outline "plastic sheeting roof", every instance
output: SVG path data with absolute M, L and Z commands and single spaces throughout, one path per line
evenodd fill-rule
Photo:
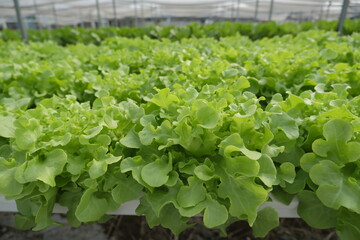
M 212 18 L 216 17 L 242 19 L 253 19 L 257 14 L 257 20 L 268 20 L 271 2 L 271 0 L 98 0 L 99 6 L 100 19 L 108 19 L 115 18 L 115 14 L 117 19 L 128 17 L 147 18 L 172 17 L 195 17 Z M 19 0 L 23 17 L 36 15 L 39 22 L 48 24 L 55 23 L 60 25 L 75 24 L 84 21 L 96 21 L 98 17 L 97 6 L 97 0 Z M 272 20 L 283 21 L 290 16 L 299 15 L 307 17 L 311 20 L 324 19 L 337 19 L 340 13 L 342 4 L 342 0 L 277 0 L 273 0 L 273 7 Z M 15 13 L 13 0 L 0 0 L 0 19 L 15 19 Z M 350 4 L 349 12 L 348 16 L 360 15 L 360 0 L 352 0 Z

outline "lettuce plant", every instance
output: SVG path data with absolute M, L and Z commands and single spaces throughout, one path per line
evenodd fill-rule
M 360 132 L 359 63 L 359 35 L 338 38 L 332 33 L 313 31 L 294 37 L 288 36 L 254 42 L 246 38 L 238 36 L 221 39 L 187 39 L 180 42 L 115 38 L 108 39 L 99 46 L 81 44 L 63 47 L 51 42 L 26 45 L 16 42 L 0 43 L 0 84 L 0 193 L 16 201 L 19 212 L 15 220 L 18 228 L 40 230 L 57 223 L 51 218 L 55 203 L 68 208 L 67 219 L 73 227 L 85 222 L 106 221 L 108 212 L 115 210 L 126 201 L 140 200 L 135 213 L 145 216 L 150 227 L 160 225 L 170 229 L 175 234 L 179 234 L 189 226 L 189 218 L 202 215 L 204 225 L 209 228 L 219 228 L 224 235 L 228 225 L 238 220 L 245 220 L 252 226 L 255 236 L 262 237 L 279 224 L 278 212 L 270 207 L 260 208 L 265 202 L 276 200 L 288 204 L 295 198 L 299 199 L 298 213 L 309 225 L 319 228 L 334 228 L 342 239 L 359 239 L 360 190 L 359 181 Z

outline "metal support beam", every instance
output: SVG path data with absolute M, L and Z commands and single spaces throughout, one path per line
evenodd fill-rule
M 141 22 L 142 28 L 144 26 L 145 22 L 144 7 L 144 2 L 145 1 L 141 0 Z
M 138 21 L 137 6 L 137 0 L 134 0 L 134 6 L 135 20 L 135 27 L 138 27 Z
M 99 0 L 96 0 L 96 5 L 97 19 L 98 25 L 97 23 L 97 28 L 101 26 L 101 18 L 100 9 Z
M 240 16 L 240 0 L 237 0 L 237 7 L 236 11 L 237 9 L 236 14 L 236 20 L 238 23 Z
M 14 0 L 14 3 L 17 17 L 18 27 L 21 33 L 22 38 L 25 43 L 28 43 L 28 38 L 23 21 L 21 14 L 21 11 L 20 6 L 18 0 Z
M 271 21 L 272 20 L 273 10 L 274 4 L 274 0 L 271 0 L 270 5 L 269 16 L 268 21 Z
M 329 20 L 329 16 L 330 8 L 332 5 L 332 1 L 329 1 L 329 3 L 327 7 L 326 18 L 326 20 Z
M 53 17 L 54 15 L 55 29 L 58 25 L 58 21 L 56 7 L 54 2 L 52 5 Z
M 118 26 L 117 21 L 117 13 L 116 4 L 116 0 L 112 0 L 113 13 L 114 17 L 114 26 L 117 27 Z
M 37 27 L 38 30 L 41 30 L 41 26 L 39 22 L 39 11 L 36 0 L 33 0 L 33 1 L 35 12 Z
M 343 28 L 347 12 L 348 7 L 350 2 L 350 0 L 343 0 L 343 3 L 341 11 L 339 18 L 338 27 L 338 34 L 340 37 L 343 33 Z
M 233 0 L 232 2 L 231 0 L 231 4 L 230 15 L 231 21 L 233 21 L 234 15 L 234 2 L 236 0 Z
M 259 0 L 256 0 L 255 9 L 254 21 L 255 20 L 257 20 L 258 16 L 259 4 Z

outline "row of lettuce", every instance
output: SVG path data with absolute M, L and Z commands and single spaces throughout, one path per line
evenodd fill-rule
M 121 27 L 123 28 L 105 27 L 99 29 L 87 28 L 89 29 L 65 27 L 51 30 L 28 30 L 28 33 L 30 41 L 44 41 L 51 40 L 56 42 L 61 45 L 76 44 L 76 43 L 93 44 L 99 45 L 102 41 L 110 37 L 142 38 L 161 39 L 166 38 L 175 41 L 187 38 L 202 38 L 206 37 L 218 39 L 225 37 L 234 36 L 238 34 L 248 37 L 253 40 L 257 40 L 266 37 L 270 38 L 277 36 L 282 36 L 287 34 L 294 35 L 304 31 L 315 30 L 336 31 L 338 26 L 338 21 L 331 21 L 321 20 L 314 22 L 310 22 L 294 23 L 290 22 L 279 24 L 274 22 L 260 23 L 237 22 L 233 23 L 229 22 L 218 22 L 208 25 L 191 24 L 183 27 L 169 26 L 158 26 L 154 25 L 138 28 Z M 360 26 L 360 19 L 351 20 L 347 19 L 344 24 L 343 35 L 349 35 L 355 32 L 359 32 Z M 5 30 L 0 33 L 0 38 L 6 41 L 17 40 L 21 39 L 20 32 L 11 30 Z
M 16 201 L 19 212 L 15 219 L 17 226 L 23 229 L 40 230 L 57 223 L 51 218 L 54 205 L 59 204 L 68 208 L 67 219 L 71 225 L 78 226 L 83 222 L 105 221 L 107 212 L 115 210 L 124 202 L 141 199 L 136 212 L 145 216 L 150 226 L 163 225 L 177 235 L 188 227 L 191 216 L 202 215 L 205 226 L 219 229 L 225 235 L 227 226 L 237 220 L 246 220 L 253 228 L 255 236 L 262 237 L 279 224 L 278 212 L 270 207 L 260 208 L 265 202 L 275 200 L 289 204 L 295 197 L 299 199 L 298 214 L 311 226 L 319 228 L 335 228 L 341 239 L 356 240 L 360 237 L 360 51 L 360 34 L 338 38 L 334 32 L 310 31 L 294 36 L 284 36 L 254 42 L 245 37 L 237 36 L 219 39 L 184 39 L 180 42 L 165 40 L 109 38 L 99 46 L 79 44 L 62 47 L 53 42 L 24 44 L 17 42 L 0 42 L 0 193 Z

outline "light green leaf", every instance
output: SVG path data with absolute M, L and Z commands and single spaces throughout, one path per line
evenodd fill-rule
M 159 219 L 160 224 L 166 228 L 170 229 L 174 235 L 178 235 L 188 227 L 189 226 L 185 223 L 187 222 L 187 218 L 185 218 L 179 214 L 179 212 L 172 204 L 168 204 L 162 209 L 160 214 Z
M 14 217 L 14 223 L 17 229 L 22 230 L 29 230 L 36 226 L 35 222 L 34 217 L 30 216 L 25 216 L 18 214 L 17 213 Z
M 167 204 L 163 206 L 160 210 L 158 214 L 155 213 L 152 206 L 150 204 L 149 200 L 145 197 L 140 199 L 140 204 L 136 210 L 137 215 L 145 215 L 147 223 L 148 223 L 149 227 L 153 227 L 160 224 L 165 227 L 170 229 L 175 235 L 178 235 L 184 230 L 188 227 L 186 223 L 188 219 L 180 215 L 178 210 L 174 206 L 173 204 Z
M 228 212 L 226 207 L 215 200 L 209 197 L 206 201 L 206 207 L 204 213 L 204 217 L 203 222 L 204 220 L 204 225 L 209 228 L 213 228 L 219 226 L 223 224 L 227 221 L 228 217 Z
M 177 185 L 179 186 L 171 187 L 172 188 L 155 189 L 152 193 L 148 193 L 146 196 L 147 200 L 151 206 L 156 216 L 160 216 L 160 213 L 163 208 L 164 207 L 170 203 L 176 207 L 179 208 L 176 198 L 178 193 L 179 187 L 182 185 Z
M 300 160 L 301 158 L 305 153 L 303 149 L 297 146 L 295 146 L 289 151 L 284 152 L 279 154 L 277 157 L 273 158 L 274 161 L 280 163 L 289 162 L 293 164 L 297 167 L 300 165 Z
M 7 162 L 5 159 L 0 157 L 0 193 L 6 196 L 11 196 L 16 195 L 21 193 L 23 189 L 23 185 L 18 182 L 15 178 L 16 166 L 14 163 Z
M 194 107 L 195 113 L 194 119 L 198 124 L 200 126 L 207 129 L 211 129 L 216 127 L 219 120 L 218 112 L 212 107 L 208 105 L 209 104 L 203 101 L 198 101 L 194 103 Z
M 323 128 L 323 134 L 326 140 L 318 139 L 314 142 L 312 146 L 314 153 L 322 157 L 324 157 L 335 162 L 339 164 L 344 164 L 348 162 L 353 162 L 360 159 L 360 142 L 348 142 L 351 140 L 353 131 L 350 123 L 343 120 L 337 119 L 333 119 L 326 123 Z
M 78 206 L 77 206 L 75 214 L 79 221 L 84 222 L 88 222 L 95 221 L 101 218 L 107 211 L 107 203 L 106 199 L 96 195 L 97 190 L 93 189 L 87 189 L 83 194 L 80 201 Z
M 159 106 L 159 107 L 167 109 L 172 103 L 176 103 L 180 101 L 179 100 L 178 97 L 171 93 L 169 88 L 165 88 L 158 91 L 158 93 L 149 101 L 151 102 Z
M 256 151 L 250 150 L 245 147 L 243 140 L 239 134 L 238 133 L 234 133 L 226 138 L 221 142 L 219 146 L 220 148 L 220 153 L 223 155 L 227 158 L 231 158 L 238 153 L 241 153 L 253 160 L 257 160 L 261 157 L 261 153 Z
M 0 116 L 0 136 L 2 137 L 9 138 L 13 138 L 15 134 L 15 129 L 14 125 L 15 117 L 11 116 Z
M 214 176 L 214 171 L 207 166 L 205 165 L 201 165 L 196 167 L 195 166 L 194 173 L 200 180 L 207 181 L 212 179 L 215 175 Z
M 187 217 L 192 217 L 199 214 L 205 209 L 207 205 L 207 201 L 205 200 L 192 207 L 186 208 L 178 207 L 179 212 L 182 216 Z
M 88 170 L 90 178 L 95 179 L 105 174 L 107 170 L 107 163 L 106 161 L 93 159 L 90 164 L 89 170 Z
M 120 138 L 120 143 L 125 146 L 129 148 L 140 148 L 142 145 L 138 136 L 134 131 L 133 129 L 129 131 L 126 136 L 121 139 Z
M 145 112 L 143 108 L 138 106 L 133 100 L 129 99 L 126 101 L 124 101 L 120 103 L 121 108 L 124 109 L 126 117 L 132 121 L 132 122 L 136 122 L 143 116 Z
M 141 171 L 141 178 L 150 186 L 155 187 L 159 187 L 163 185 L 168 181 L 169 177 L 168 175 L 172 169 L 171 162 L 167 157 L 163 156 L 163 157 L 156 159 L 155 161 L 144 166 Z
M 157 136 L 157 132 L 154 126 L 150 124 L 147 124 L 144 128 L 144 129 L 139 132 L 139 136 L 140 142 L 144 145 L 150 145 Z
M 102 193 L 92 188 L 88 188 L 83 194 L 80 200 L 79 204 L 76 209 L 75 214 L 79 221 L 83 222 L 87 222 L 98 221 L 103 217 L 106 212 L 117 209 L 120 205 L 113 201 L 111 195 L 108 193 Z
M 300 160 L 300 165 L 303 170 L 307 172 L 309 172 L 311 168 L 322 160 L 322 159 L 318 157 L 313 153 L 305 153 Z
M 169 187 L 172 187 L 177 184 L 178 180 L 179 180 L 179 176 L 178 172 L 173 170 L 173 172 L 172 170 L 169 174 L 169 178 L 165 185 Z
M 247 219 L 251 227 L 255 220 L 257 215 L 257 211 L 258 207 L 266 201 L 268 196 L 267 191 L 261 186 L 256 184 L 253 179 L 249 178 L 235 178 L 222 171 L 218 173 L 220 175 L 221 183 L 218 189 L 218 195 L 222 198 L 228 198 L 230 201 L 230 206 L 229 210 L 229 214 L 240 219 Z
M 84 130 L 84 132 L 85 134 L 81 136 L 84 137 L 85 139 L 89 139 L 92 138 L 96 136 L 100 133 L 103 128 L 102 126 L 95 126 L 97 127 L 88 128 Z
M 234 89 L 239 90 L 244 89 L 250 87 L 250 83 L 246 77 L 242 76 L 241 76 L 236 80 L 234 81 L 233 85 Z
M 311 191 L 306 190 L 298 193 L 299 203 L 297 211 L 300 217 L 309 225 L 315 228 L 324 229 L 335 227 L 337 223 L 337 211 L 333 209 L 326 207 L 318 198 L 315 193 Z
M 270 157 L 275 157 L 277 156 L 285 150 L 284 146 L 279 146 L 281 147 L 274 145 L 265 145 L 262 150 L 262 152 Z
M 255 160 L 253 160 L 245 156 L 238 156 L 240 157 L 228 158 L 224 159 L 225 165 L 224 167 L 228 173 L 237 176 L 238 174 L 250 177 L 257 176 L 259 172 L 260 167 L 259 163 Z
M 260 166 L 258 177 L 263 181 L 266 186 L 270 187 L 276 183 L 276 177 L 277 171 L 275 166 L 274 163 L 271 158 L 266 155 L 262 155 L 258 162 Z
M 42 131 L 42 127 L 37 119 L 27 119 L 23 118 L 25 119 L 19 119 L 14 122 L 15 128 L 16 126 L 15 133 L 15 141 L 20 150 L 33 150 L 34 147 L 36 142 Z
M 196 205 L 200 202 L 204 200 L 206 197 L 206 191 L 204 187 L 203 188 L 203 183 L 198 179 L 194 177 L 189 177 L 188 180 L 188 186 L 184 186 L 180 187 L 180 188 L 177 195 L 177 201 L 181 207 L 185 208 L 192 207 Z
M 256 238 L 262 238 L 266 236 L 270 230 L 271 230 L 279 225 L 279 218 L 278 214 L 276 210 L 270 207 L 265 207 L 265 208 L 258 212 L 258 215 L 254 224 L 252 228 L 253 229 L 253 233 Z
M 148 187 L 149 185 L 145 182 L 144 181 L 141 176 L 141 171 L 143 167 L 144 167 L 146 163 L 143 160 L 141 156 L 136 156 L 132 158 L 130 157 L 125 159 L 121 161 L 120 168 L 122 173 L 125 173 L 131 171 L 132 173 L 132 177 L 139 183 L 144 186 Z
M 338 215 L 338 223 L 336 227 L 336 232 L 340 239 L 345 240 L 358 240 L 360 237 L 360 218 L 358 213 L 355 213 L 345 209 L 341 209 L 341 210 Z
M 55 177 L 62 173 L 64 167 L 67 161 L 67 155 L 64 150 L 60 149 L 55 149 L 45 154 L 44 159 L 38 156 L 31 160 L 24 163 L 25 168 L 23 171 L 23 179 L 27 182 L 31 182 L 37 180 L 39 180 L 51 186 L 52 187 L 56 187 Z
M 233 68 L 231 68 L 224 70 L 222 73 L 223 77 L 226 78 L 231 78 L 238 75 L 239 71 L 238 70 Z
M 291 194 L 295 194 L 301 191 L 305 188 L 306 184 L 306 182 L 309 177 L 307 173 L 301 169 L 296 172 L 296 174 L 295 178 L 293 182 L 294 183 L 287 183 L 284 189 L 284 191 L 285 191 Z
M 117 185 L 111 192 L 113 199 L 119 204 L 123 204 L 123 203 L 128 201 L 133 200 L 139 197 L 141 192 L 143 188 L 140 184 L 130 177 L 126 178 L 127 177 L 123 177 L 119 179 L 118 178 L 118 183 Z
M 309 174 L 311 179 L 315 184 L 319 185 L 319 187 L 316 191 L 316 195 L 321 201 L 324 205 L 330 208 L 338 209 L 342 206 L 351 210 L 357 213 L 360 213 L 360 187 L 356 180 L 352 177 L 346 176 L 342 173 L 341 168 L 333 162 L 328 160 L 324 160 L 312 167 Z
M 284 113 L 273 113 L 273 114 L 269 116 L 270 122 L 270 126 L 271 124 L 272 128 L 277 128 L 283 131 L 289 140 L 290 139 L 297 139 L 299 136 L 299 129 L 294 119 L 289 116 L 288 114 Z
M 278 170 L 278 176 L 280 180 L 283 180 L 289 183 L 293 183 L 296 175 L 295 168 L 295 167 L 292 163 L 288 162 L 286 162 L 281 164 Z

